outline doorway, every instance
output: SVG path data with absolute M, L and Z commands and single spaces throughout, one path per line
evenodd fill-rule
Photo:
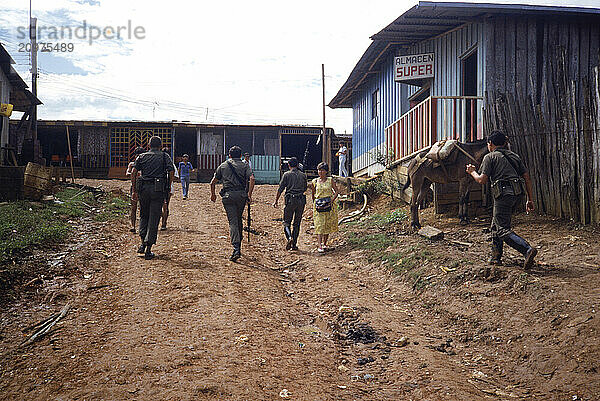
M 461 80 L 462 96 L 477 96 L 478 69 L 477 66 L 477 51 L 476 49 L 461 59 L 461 67 L 462 73 Z M 478 105 L 476 99 L 466 99 L 465 102 L 466 123 L 465 128 L 465 139 L 468 143 L 477 140 Z

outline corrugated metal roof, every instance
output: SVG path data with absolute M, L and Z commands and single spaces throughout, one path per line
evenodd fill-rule
M 600 9 L 594 8 L 550 6 L 514 4 L 472 3 L 457 3 L 421 1 L 379 32 L 370 37 L 373 41 L 354 68 L 347 80 L 328 105 L 333 108 L 351 108 L 353 95 L 359 88 L 368 75 L 377 72 L 378 63 L 388 52 L 407 47 L 416 43 L 442 34 L 466 23 L 486 16 L 519 14 L 552 16 L 557 14 L 562 17 L 587 15 L 594 16 L 600 16 Z
M 38 126 L 62 126 L 66 125 L 73 126 L 105 126 L 125 125 L 129 126 L 134 125 L 161 126 L 165 126 L 177 128 L 225 128 L 256 129 L 266 128 L 287 129 L 310 130 L 321 131 L 323 126 L 315 125 L 289 124 L 267 124 L 263 125 L 257 124 L 239 124 L 217 123 L 207 123 L 184 121 L 175 120 L 157 121 L 129 120 L 50 120 L 38 119 Z M 333 132 L 333 128 L 327 127 L 328 132 Z M 11 123 L 18 122 L 18 120 L 11 120 Z
M 0 45 L 0 67 L 6 76 L 11 86 L 10 101 L 14 106 L 14 110 L 23 112 L 27 111 L 32 104 L 39 105 L 43 103 L 29 91 L 26 83 L 12 66 L 15 62 L 1 43 Z

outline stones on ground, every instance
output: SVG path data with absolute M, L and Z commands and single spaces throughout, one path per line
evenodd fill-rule
M 346 334 L 346 338 L 356 343 L 360 343 L 367 344 L 373 343 L 379 339 L 378 335 L 372 327 L 367 323 L 357 323 L 351 325 L 348 330 Z
M 280 397 L 286 399 L 290 397 L 291 393 L 286 389 L 282 389 L 279 394 Z
M 452 343 L 452 339 L 450 338 L 446 340 L 446 342 L 439 344 L 441 345 L 434 346 L 430 346 L 428 347 L 439 352 L 445 353 L 449 355 L 454 355 L 456 354 L 454 350 L 453 349 Z
M 247 335 L 241 335 L 235 339 L 235 343 L 241 345 L 246 344 L 249 339 Z
M 369 357 L 363 358 L 358 358 L 357 363 L 361 366 L 374 361 L 374 358 L 370 356 Z
M 408 341 L 408 337 L 402 336 L 402 337 L 394 341 L 391 345 L 391 346 L 396 347 L 404 347 L 404 346 L 408 345 L 409 339 Z
M 418 234 L 422 236 L 431 240 L 436 240 L 443 239 L 444 235 L 443 231 L 431 226 L 428 225 L 423 227 L 418 231 Z

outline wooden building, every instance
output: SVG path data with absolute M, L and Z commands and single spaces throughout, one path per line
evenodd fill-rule
M 13 112 L 23 112 L 23 116 L 17 125 L 14 127 L 12 136 L 10 129 L 9 118 L 4 116 L 0 116 L 0 165 L 11 165 L 22 164 L 18 162 L 34 160 L 35 149 L 37 145 L 32 129 L 32 119 L 31 119 L 33 107 L 42 103 L 27 89 L 27 85 L 12 66 L 15 62 L 5 48 L 0 44 L 0 103 L 13 105 Z
M 68 126 L 72 148 L 73 160 L 78 175 L 96 178 L 125 178 L 125 171 L 128 163 L 134 159 L 134 149 L 139 146 L 146 148 L 150 137 L 154 135 L 160 136 L 164 145 L 170 149 L 175 161 L 181 160 L 183 154 L 188 154 L 194 167 L 198 169 L 197 175 L 198 181 L 209 181 L 216 167 L 226 159 L 226 153 L 231 146 L 238 145 L 243 151 L 251 154 L 251 163 L 258 183 L 279 183 L 281 172 L 287 168 L 286 160 L 294 156 L 303 162 L 309 175 L 316 175 L 316 166 L 321 160 L 322 143 L 319 139 L 323 128 L 316 126 L 278 125 L 231 125 L 203 124 L 175 121 L 167 122 L 117 121 L 53 121 L 39 120 L 38 125 L 38 136 L 41 143 L 42 153 L 48 165 L 67 165 L 69 153 L 66 134 Z M 337 140 L 333 129 L 327 128 L 327 142 Z
M 534 192 L 537 210 L 584 222 L 599 221 L 600 192 L 598 151 L 600 147 L 598 104 L 598 71 L 600 44 L 600 9 L 528 5 L 430 2 L 421 1 L 373 36 L 372 42 L 332 101 L 330 108 L 353 108 L 353 169 L 356 175 L 372 174 L 384 170 L 381 155 L 389 162 L 403 159 L 443 138 L 456 138 L 466 142 L 481 139 L 493 128 L 501 128 L 509 134 L 511 144 L 526 160 L 535 182 Z

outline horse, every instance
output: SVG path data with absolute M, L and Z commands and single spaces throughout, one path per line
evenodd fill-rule
M 408 178 L 406 183 L 403 188 L 405 191 L 411 184 L 413 190 L 410 204 L 411 214 L 411 226 L 414 230 L 420 228 L 418 209 L 432 183 L 439 183 L 446 184 L 452 182 L 459 182 L 459 207 L 458 216 L 462 225 L 468 224 L 468 213 L 467 206 L 472 184 L 475 182 L 471 176 L 466 173 L 466 164 L 475 164 L 478 168 L 484 156 L 489 152 L 487 148 L 487 142 L 484 140 L 470 143 L 458 143 L 459 149 L 453 149 L 457 154 L 454 161 L 435 166 L 433 161 L 425 158 L 428 150 L 422 152 L 412 159 L 408 167 Z

